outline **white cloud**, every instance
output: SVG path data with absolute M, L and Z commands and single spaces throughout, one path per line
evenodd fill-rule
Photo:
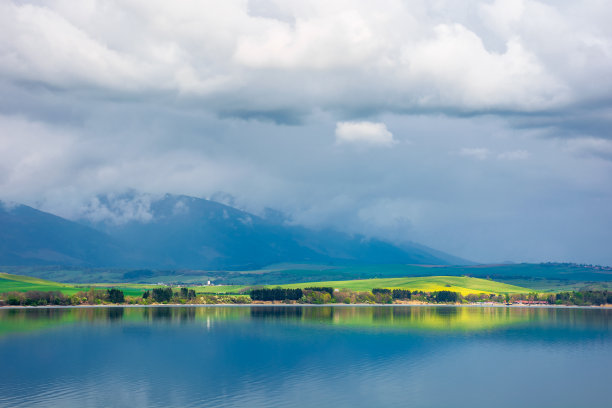
M 337 144 L 356 144 L 389 147 L 397 143 L 394 139 L 392 134 L 387 128 L 385 124 L 381 123 L 363 121 L 361 122 L 337 122 L 335 132 Z
M 145 223 L 153 220 L 153 214 L 151 208 L 151 201 L 156 197 L 146 194 L 138 194 L 134 196 L 129 196 L 123 197 L 110 194 L 102 201 L 96 196 L 82 208 L 81 216 L 84 218 L 94 222 L 108 222 L 117 225 L 121 225 L 131 221 L 135 221 Z
M 173 94 L 195 99 L 195 106 L 222 114 L 284 110 L 306 112 L 322 110 L 396 111 L 425 108 L 469 112 L 550 110 L 609 96 L 612 86 L 612 33 L 600 1 L 586 0 L 577 7 L 566 1 L 548 5 L 532 0 L 466 1 L 461 12 L 449 1 L 430 2 L 425 0 L 337 1 L 191 1 L 178 4 L 157 0 L 142 2 L 104 1 L 72 2 L 61 0 L 40 2 L 4 1 L 0 7 L 0 77 L 13 81 L 30 81 L 69 90 L 92 88 L 104 90 L 111 99 L 119 94 L 145 96 Z
M 464 147 L 459 150 L 458 154 L 462 156 L 470 157 L 482 160 L 486 159 L 489 155 L 490 153 L 489 149 L 480 147 L 478 148 L 470 148 Z

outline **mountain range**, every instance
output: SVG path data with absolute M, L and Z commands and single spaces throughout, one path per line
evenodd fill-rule
M 261 217 L 214 201 L 193 197 L 169 194 L 147 202 L 146 217 L 133 218 L 119 222 L 110 218 L 70 220 L 23 205 L 0 205 L 0 265 L 62 265 L 98 267 L 231 270 L 257 269 L 274 263 L 291 262 L 335 264 L 432 264 L 437 265 L 466 264 L 470 262 L 418 244 L 397 245 L 377 239 L 330 230 L 316 230 L 289 224 L 279 216 Z

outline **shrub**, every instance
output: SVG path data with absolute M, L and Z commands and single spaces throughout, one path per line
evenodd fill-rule
M 309 288 L 304 288 L 305 291 L 325 292 L 326 292 L 331 296 L 335 295 L 334 294 L 334 288 L 330 287 L 307 287 Z
M 302 303 L 317 304 L 325 304 L 331 302 L 331 296 L 329 293 L 320 291 L 307 291 L 305 295 L 300 299 Z

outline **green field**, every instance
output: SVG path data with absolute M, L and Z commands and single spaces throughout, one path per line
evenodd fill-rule
M 397 278 L 435 276 L 468 276 L 487 279 L 527 288 L 540 292 L 553 292 L 577 290 L 607 290 L 612 288 L 612 268 L 588 265 L 564 264 L 514 264 L 458 266 L 438 266 L 397 264 L 375 265 L 342 265 L 292 264 L 291 263 L 270 265 L 254 270 L 163 270 L 107 268 L 67 268 L 51 266 L 0 266 L 0 270 L 17 275 L 34 276 L 51 281 L 75 285 L 89 286 L 92 281 L 105 286 L 123 286 L 127 284 L 152 285 L 159 283 L 178 285 L 197 285 L 210 281 L 217 285 L 276 285 L 331 281 L 358 280 L 381 278 Z M 196 290 L 204 292 L 217 290 L 196 286 Z
M 556 292 L 576 290 L 609 290 L 612 286 L 612 268 L 589 265 L 563 264 L 519 264 L 497 265 L 447 266 L 393 264 L 383 265 L 338 265 L 294 264 L 287 263 L 266 266 L 255 270 L 227 270 L 223 271 L 201 270 L 163 270 L 107 268 L 68 268 L 48 266 L 1 266 L 0 270 L 17 275 L 34 276 L 51 281 L 75 285 L 89 286 L 93 281 L 102 286 L 124 286 L 129 283 L 136 284 L 141 288 L 159 283 L 178 285 L 198 285 L 210 280 L 216 285 L 252 286 L 257 285 L 282 285 L 286 284 L 386 278 L 397 278 L 435 276 L 467 276 L 492 280 L 531 289 L 538 292 Z M 197 292 L 217 292 L 216 288 L 195 286 Z
M 531 289 L 484 279 L 467 277 L 445 276 L 432 276 L 430 277 L 413 277 L 372 279 L 337 281 L 310 282 L 280 285 L 265 285 L 270 288 L 279 286 L 285 288 L 330 287 L 337 289 L 347 289 L 355 291 L 370 291 L 374 288 L 404 289 L 417 290 L 428 292 L 444 290 L 459 292 L 463 295 L 469 294 L 492 293 L 496 294 L 513 293 L 530 293 L 535 291 Z M 201 293 L 236 293 L 249 287 L 238 285 L 227 285 L 225 286 L 197 287 L 196 292 Z
M 278 285 L 267 285 L 267 287 L 302 288 L 317 286 L 332 287 L 336 289 L 347 289 L 355 291 L 370 291 L 374 288 L 397 288 L 423 291 L 428 292 L 444 290 L 459 292 L 464 295 L 472 293 L 477 294 L 484 293 L 488 294 L 519 293 L 529 293 L 535 290 L 486 279 L 452 276 L 429 276 L 427 277 L 409 277 L 312 282 Z M 127 296 L 141 296 L 144 290 L 156 287 L 156 285 L 146 284 L 127 284 L 123 283 L 113 284 L 103 283 L 75 285 L 54 282 L 25 276 L 0 273 L 0 293 L 12 291 L 19 291 L 23 292 L 32 290 L 45 291 L 58 290 L 65 294 L 70 295 L 80 291 L 85 291 L 92 287 L 103 289 L 111 287 L 121 288 Z M 229 293 L 235 294 L 250 287 L 242 285 L 226 285 L 224 286 L 199 286 L 191 287 L 198 293 L 220 294 Z
M 14 275 L 0 272 L 0 293 L 10 292 L 14 291 L 18 292 L 37 291 L 59 291 L 66 295 L 71 295 L 81 291 L 86 291 L 91 287 L 102 289 L 114 287 L 121 288 L 125 295 L 134 296 L 141 296 L 144 290 L 154 287 L 154 285 L 122 284 L 85 284 L 73 285 L 64 283 L 60 283 L 22 275 Z
M 84 289 L 79 289 L 72 285 L 54 282 L 32 277 L 19 275 L 13 275 L 0 272 L 0 293 L 14 291 L 20 292 L 33 291 L 60 291 L 65 294 L 70 295 Z
M 374 288 L 404 289 L 417 290 L 428 292 L 444 290 L 459 292 L 463 295 L 473 293 L 477 294 L 484 293 L 490 294 L 517 293 L 528 293 L 533 292 L 533 290 L 521 287 L 479 278 L 449 276 L 433 276 L 427 277 L 388 278 L 341 281 L 315 282 L 299 284 L 282 285 L 283 287 L 292 288 L 304 288 L 310 286 L 325 286 L 332 287 L 336 289 L 349 289 L 355 291 L 370 291 Z

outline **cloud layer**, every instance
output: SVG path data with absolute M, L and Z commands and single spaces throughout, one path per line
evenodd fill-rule
M 119 197 L 126 191 L 230 197 L 236 205 L 259 213 L 269 206 L 286 212 L 295 223 L 374 235 L 402 242 L 414 240 L 477 261 L 568 260 L 611 264 L 612 184 L 612 9 L 603 1 L 472 0 L 459 3 L 448 0 L 310 1 L 243 0 L 239 1 L 14 1 L 0 3 L 0 176 L 0 199 L 23 202 L 70 217 L 107 217 L 93 197 L 101 193 Z M 146 220 L 146 197 L 139 202 L 115 202 L 121 216 Z
M 375 4 L 365 1 L 225 1 L 186 1 L 179 5 L 162 1 L 91 1 L 75 3 L 62 0 L 39 2 L 4 2 L 1 6 L 0 73 L 5 80 L 40 83 L 60 89 L 119 94 L 129 97 L 171 94 L 187 100 L 194 98 L 218 114 L 266 116 L 280 121 L 279 112 L 299 116 L 320 108 L 347 111 L 401 111 L 439 109 L 463 112 L 509 111 L 526 112 L 565 108 L 608 98 L 612 84 L 612 47 L 606 7 L 596 0 L 575 3 L 523 0 L 467 1 L 460 10 L 452 1 L 386 0 Z

